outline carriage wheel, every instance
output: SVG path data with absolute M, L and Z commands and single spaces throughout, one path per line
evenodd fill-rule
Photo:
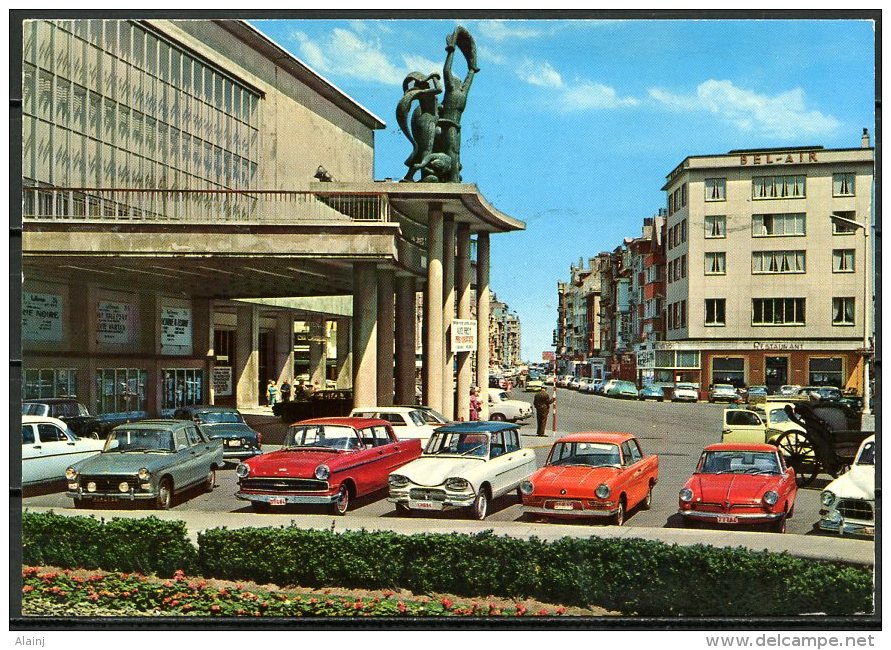
M 775 443 L 785 458 L 788 465 L 794 468 L 796 475 L 797 486 L 805 486 L 811 484 L 816 478 L 821 468 L 816 456 L 816 451 L 812 443 L 803 435 L 794 431 L 788 431 L 779 437 Z

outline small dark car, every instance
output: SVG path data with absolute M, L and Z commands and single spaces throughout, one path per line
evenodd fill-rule
M 77 437 L 98 439 L 104 436 L 104 428 L 102 423 L 97 417 L 92 415 L 87 408 L 76 400 L 71 398 L 45 398 L 24 400 L 21 406 L 22 415 L 30 415 L 56 418 L 62 420 L 72 431 Z
M 257 455 L 261 454 L 262 435 L 248 426 L 240 412 L 230 407 L 203 405 L 194 405 L 177 409 L 174 414 L 174 419 L 181 420 L 190 420 L 198 424 L 204 433 L 211 439 L 221 439 L 223 443 L 223 456 L 225 461 L 235 463 Z

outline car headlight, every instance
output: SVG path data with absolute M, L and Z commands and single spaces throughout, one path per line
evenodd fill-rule
M 396 474 L 391 474 L 388 478 L 388 486 L 395 488 L 401 488 L 407 486 L 410 480 L 405 476 Z
M 769 490 L 763 496 L 763 500 L 765 504 L 772 506 L 776 504 L 778 500 L 779 496 L 775 491 Z
M 317 466 L 314 472 L 315 478 L 319 480 L 327 480 L 330 475 L 330 470 L 328 466 L 324 464 L 320 464 L 322 465 Z
M 688 502 L 692 501 L 693 497 L 693 491 L 689 488 L 685 487 L 680 490 L 679 495 L 679 499 L 684 502 Z
M 128 482 L 124 481 L 119 484 L 118 488 L 121 493 L 125 493 L 128 492 L 130 488 Z
M 148 469 L 143 467 L 144 468 L 139 469 L 137 475 L 140 481 L 150 481 L 152 474 Z
M 822 505 L 827 506 L 831 506 L 835 499 L 835 495 L 830 491 L 826 490 L 821 493 L 820 498 Z
M 449 478 L 445 481 L 445 487 L 447 490 L 458 491 L 466 491 L 469 487 L 469 483 L 464 478 L 453 477 Z
M 88 482 L 86 487 L 88 492 L 96 492 L 97 488 L 97 484 L 95 482 L 91 481 L 89 482 Z
M 243 463 L 239 463 L 235 470 L 236 476 L 240 478 L 244 478 L 248 476 L 250 469 L 248 465 Z
M 72 467 L 68 467 L 65 471 L 65 476 L 68 481 L 72 481 L 76 480 L 78 476 L 78 472 Z
M 525 480 L 520 485 L 520 491 L 524 494 L 528 495 L 532 494 L 534 490 L 534 486 L 531 481 Z
M 607 499 L 610 495 L 610 488 L 605 484 L 601 484 L 596 488 L 595 493 L 596 496 L 601 499 Z

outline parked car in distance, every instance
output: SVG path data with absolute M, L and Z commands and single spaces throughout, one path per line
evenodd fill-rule
M 731 444 L 719 443 L 705 448 L 693 474 L 679 493 L 679 513 L 686 524 L 693 522 L 706 522 L 724 525 L 769 524 L 774 532 L 785 532 L 787 518 L 793 514 L 798 489 L 794 469 L 787 466 L 782 455 L 775 446 L 763 444 Z
M 388 473 L 420 456 L 421 444 L 419 439 L 400 440 L 389 423 L 383 420 L 351 417 L 334 417 L 308 420 L 290 425 L 284 444 L 280 450 L 249 459 L 237 466 L 238 490 L 235 495 L 238 499 L 248 501 L 256 512 L 266 512 L 275 507 L 297 504 L 322 504 L 330 506 L 332 514 L 345 515 L 353 499 L 376 492 L 386 487 Z
M 861 444 L 857 452 L 854 463 L 848 471 L 832 481 L 821 494 L 820 521 L 816 524 L 819 529 L 843 535 L 852 535 L 875 536 L 875 436 L 869 436 Z
M 715 384 L 709 389 L 708 400 L 711 403 L 720 401 L 731 402 L 736 402 L 740 396 L 735 387 L 729 384 Z
M 800 385 L 781 385 L 775 394 L 782 396 L 787 396 L 796 395 L 801 387 Z
M 77 437 L 98 439 L 104 437 L 103 425 L 99 418 L 90 414 L 86 406 L 71 398 L 45 398 L 24 400 L 21 405 L 22 415 L 29 415 L 56 418 L 63 421 Z
M 573 377 L 569 375 L 563 375 L 558 378 L 557 383 L 558 387 L 567 388 L 569 384 Z
M 57 418 L 28 415 L 22 415 L 22 486 L 26 487 L 46 483 L 62 482 L 65 478 L 65 470 L 71 463 L 86 459 L 99 453 L 104 445 L 104 441 L 88 438 L 80 438 L 75 435 L 64 421 Z
M 687 401 L 694 402 L 698 401 L 698 389 L 693 383 L 678 383 L 673 387 L 672 401 Z
M 589 393 L 591 386 L 591 381 L 588 377 L 584 377 L 579 379 L 578 391 L 581 393 Z
M 574 377 L 568 382 L 567 388 L 574 390 L 578 390 L 580 385 L 581 379 L 582 378 Z
M 222 439 L 209 439 L 200 428 L 191 421 L 167 419 L 141 421 L 119 425 L 110 432 L 100 454 L 74 464 L 65 471 L 68 487 L 67 495 L 73 499 L 75 507 L 83 507 L 94 502 L 147 501 L 162 509 L 170 509 L 175 494 L 200 485 L 208 492 L 214 489 L 216 481 L 216 470 L 224 467 Z
M 544 382 L 539 379 L 534 380 L 528 380 L 525 385 L 524 392 L 537 392 L 544 387 Z
M 488 391 L 489 419 L 495 421 L 506 421 L 515 422 L 524 420 L 532 417 L 533 412 L 531 403 L 520 400 L 512 400 L 507 392 L 499 389 L 489 388 Z
M 722 442 L 729 443 L 765 443 L 774 444 L 784 432 L 792 431 L 804 434 L 804 429 L 790 419 L 785 410 L 786 402 L 766 402 L 755 407 L 741 408 L 729 408 L 724 410 L 723 415 Z
M 237 409 L 229 407 L 209 405 L 194 405 L 179 408 L 175 410 L 173 417 L 179 420 L 190 420 L 196 423 L 210 439 L 222 439 L 224 461 L 234 463 L 262 453 L 262 435 L 248 426 L 242 415 Z
M 389 501 L 395 504 L 398 513 L 407 514 L 413 511 L 435 511 L 465 507 L 473 518 L 481 520 L 486 517 L 490 503 L 495 499 L 514 490 L 533 473 L 536 467 L 536 458 L 533 450 L 522 448 L 517 425 L 497 422 L 464 422 L 446 425 L 438 429 L 430 440 L 421 457 L 391 473 L 389 477 Z
M 657 384 L 650 384 L 641 388 L 638 395 L 638 399 L 642 401 L 650 399 L 654 399 L 662 403 L 665 399 L 663 387 Z
M 659 469 L 658 456 L 644 455 L 636 437 L 629 433 L 584 432 L 567 435 L 556 441 L 552 447 L 545 465 L 520 486 L 523 509 L 527 514 L 572 518 L 611 518 L 617 526 L 623 525 L 627 513 L 639 504 L 646 510 L 652 504 L 652 489 L 658 481 Z
M 604 394 L 610 397 L 629 398 L 636 399 L 638 396 L 638 391 L 634 383 L 630 381 L 620 380 L 616 380 L 608 387 L 607 387 Z
M 762 385 L 749 386 L 746 397 L 746 401 L 751 404 L 760 403 L 765 401 L 769 393 L 768 386 Z
M 842 400 L 842 392 L 838 388 L 831 386 L 806 386 L 799 389 L 797 394 L 801 396 L 814 396 L 819 399 L 824 400 Z
M 349 417 L 378 419 L 387 421 L 393 428 L 399 440 L 416 439 L 421 441 L 423 447 L 429 439 L 433 432 L 441 423 L 430 423 L 422 410 L 418 408 L 394 406 L 384 407 L 354 408 Z

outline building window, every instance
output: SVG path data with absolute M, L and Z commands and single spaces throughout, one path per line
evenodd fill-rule
M 788 176 L 775 176 L 753 177 L 752 182 L 752 199 L 768 199 L 801 198 L 805 198 L 805 176 L 801 175 Z
M 752 237 L 789 236 L 802 236 L 806 234 L 805 221 L 805 213 L 786 213 L 784 214 L 754 214 L 752 218 Z
M 805 325 L 805 298 L 772 298 L 758 299 L 752 299 L 753 310 L 752 325 Z
M 745 360 L 742 358 L 712 358 L 712 365 L 711 378 L 712 384 L 730 384 L 737 388 L 745 386 Z
M 683 328 L 687 326 L 686 300 L 682 300 L 679 304 L 680 305 L 679 310 L 679 326 Z
M 713 215 L 705 217 L 705 238 L 726 238 L 726 215 Z
M 840 389 L 844 384 L 844 379 L 843 374 L 844 366 L 842 357 L 831 357 L 827 358 L 809 358 L 809 377 L 808 384 L 814 386 L 834 386 Z
M 835 249 L 833 252 L 833 272 L 837 273 L 854 272 L 855 256 L 855 249 Z
M 687 220 L 683 219 L 680 224 L 680 242 L 684 244 L 687 240 Z
M 705 179 L 705 201 L 722 201 L 726 200 L 726 178 L 713 178 L 709 179 Z
M 832 225 L 832 232 L 834 235 L 843 234 L 843 235 L 852 234 L 857 230 L 859 226 L 840 219 L 831 219 Z M 851 211 L 833 213 L 837 216 L 850 221 L 855 221 L 856 212 Z
M 687 205 L 687 185 L 685 182 L 681 187 L 681 206 L 683 207 Z
M 752 253 L 752 274 L 760 274 L 805 273 L 806 268 L 805 259 L 805 251 L 757 251 Z
M 722 298 L 705 299 L 705 325 L 714 326 L 724 326 L 726 323 L 726 300 Z
M 147 411 L 146 397 L 147 371 L 136 368 L 99 368 L 96 375 L 97 387 L 97 406 L 96 410 L 98 414 L 143 412 Z
M 726 252 L 707 252 L 704 257 L 705 261 L 705 275 L 722 275 L 726 273 Z
M 832 298 L 832 324 L 844 326 L 854 325 L 854 306 L 855 299 L 851 297 Z
M 680 272 L 680 278 L 686 278 L 687 274 L 687 258 L 686 254 L 681 256 L 679 260 L 681 269 Z
M 23 369 L 22 399 L 35 399 L 57 397 L 68 397 L 73 398 L 77 397 L 77 370 L 72 368 L 59 369 L 49 368 L 50 369 Z
M 164 369 L 162 373 L 163 379 L 163 387 L 162 410 L 171 410 L 184 406 L 200 404 L 204 402 L 204 372 L 200 369 Z
M 833 174 L 833 196 L 851 196 L 855 195 L 855 175 L 851 173 L 843 173 L 841 174 Z

